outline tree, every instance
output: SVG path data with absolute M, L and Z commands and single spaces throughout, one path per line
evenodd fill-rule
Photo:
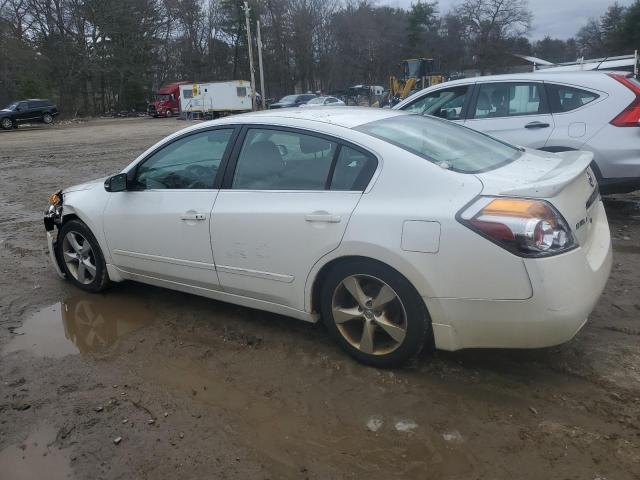
M 640 48 L 640 0 L 635 0 L 637 1 L 628 8 L 625 14 L 620 33 L 622 47 L 627 53 L 631 53 L 635 50 Z
M 407 16 L 408 18 L 407 38 L 410 56 L 420 56 L 424 55 L 423 50 L 426 43 L 428 46 L 429 37 L 437 36 L 437 29 L 439 25 L 437 14 L 437 2 L 427 2 L 420 0 L 416 3 L 412 4 Z
M 542 40 L 535 42 L 532 46 L 533 55 L 540 58 L 555 63 L 559 63 L 575 61 L 577 57 L 577 53 L 575 41 L 574 39 L 563 40 L 561 39 L 554 39 L 546 35 Z
M 529 29 L 532 15 L 528 9 L 528 0 L 465 0 L 458 9 L 458 14 L 466 28 L 466 36 L 481 74 L 505 64 L 505 42 L 526 35 Z

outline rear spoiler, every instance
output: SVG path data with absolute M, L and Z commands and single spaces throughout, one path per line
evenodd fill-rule
M 568 151 L 566 152 L 559 152 L 555 154 L 559 156 L 564 160 L 558 166 L 533 182 L 521 187 L 517 187 L 505 190 L 500 193 L 504 195 L 522 196 L 548 198 L 556 195 L 588 168 L 593 159 L 593 153 L 585 151 Z

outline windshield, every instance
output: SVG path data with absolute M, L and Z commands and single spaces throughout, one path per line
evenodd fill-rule
M 313 98 L 313 99 L 307 102 L 307 104 L 323 104 L 325 100 L 325 98 L 323 97 L 316 97 L 318 98 Z
M 297 95 L 287 95 L 279 100 L 279 102 L 286 103 L 291 103 L 295 101 L 297 97 Z
M 14 102 L 10 104 L 7 106 L 3 108 L 6 110 L 15 110 L 18 104 L 18 102 Z
M 442 167 L 463 173 L 477 173 L 497 168 L 516 159 L 521 153 L 520 149 L 483 134 L 454 123 L 432 117 L 411 114 L 411 115 L 393 117 L 361 125 L 356 129 L 392 144 L 426 159 Z

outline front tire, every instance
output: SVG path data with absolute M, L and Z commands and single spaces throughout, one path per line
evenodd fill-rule
M 48 125 L 52 123 L 53 121 L 53 116 L 49 113 L 44 113 L 42 119 L 43 123 L 47 124 Z
M 83 222 L 73 219 L 64 224 L 59 231 L 57 245 L 59 257 L 65 273 L 68 280 L 80 289 L 91 292 L 99 292 L 105 289 L 109 284 L 105 261 L 99 245 L 93 234 Z
M 357 259 L 338 264 L 327 274 L 321 290 L 321 311 L 324 322 L 331 334 L 346 352 L 360 362 L 377 367 L 386 368 L 398 367 L 417 355 L 422 349 L 426 341 L 431 338 L 431 322 L 421 297 L 407 279 L 399 273 L 386 265 L 373 261 Z
M 173 115 L 173 111 L 170 109 L 168 109 L 165 114 L 166 118 L 171 118 Z
M 12 127 L 13 129 L 13 121 L 9 118 L 4 118 L 0 120 L 0 126 L 3 128 L 1 129 L 10 130 Z

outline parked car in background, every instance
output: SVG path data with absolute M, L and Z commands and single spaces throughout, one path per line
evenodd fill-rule
M 363 362 L 382 367 L 396 366 L 417 354 L 424 345 L 447 350 L 476 347 L 542 347 L 566 342 L 583 326 L 606 284 L 612 261 L 610 234 L 605 211 L 589 165 L 593 155 L 589 152 L 548 153 L 522 149 L 437 118 L 386 109 L 342 108 L 282 110 L 240 115 L 204 123 L 179 131 L 146 150 L 119 174 L 53 193 L 44 219 L 51 259 L 59 274 L 79 288 L 92 292 L 103 291 L 111 281 L 135 280 L 314 322 L 322 317 L 332 335 L 349 354 Z
M 305 104 L 300 105 L 301 108 L 311 107 L 332 106 L 345 106 L 345 103 L 341 100 L 335 97 L 331 96 L 319 96 L 321 97 L 316 97 L 310 100 Z
M 287 108 L 294 107 L 298 107 L 317 97 L 315 94 L 297 94 L 295 95 L 288 95 L 282 98 L 278 102 L 270 104 L 269 109 Z
M 0 111 L 0 126 L 4 129 L 18 128 L 18 125 L 22 123 L 35 123 L 39 122 L 47 124 L 51 124 L 54 118 L 58 113 L 58 109 L 50 100 L 44 99 L 27 99 L 29 100 L 14 101 Z
M 477 77 L 443 83 L 420 91 L 396 105 L 394 109 L 438 116 L 522 146 L 552 152 L 587 150 L 594 153 L 593 169 L 602 193 L 621 193 L 640 189 L 640 83 L 629 74 L 618 72 L 550 72 L 540 71 L 533 73 Z

